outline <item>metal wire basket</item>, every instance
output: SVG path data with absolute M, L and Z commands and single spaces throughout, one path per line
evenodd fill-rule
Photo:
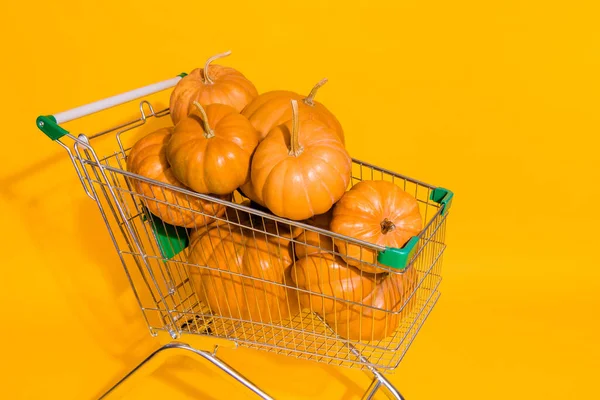
M 126 167 L 128 152 L 145 125 L 170 125 L 168 108 L 157 112 L 146 99 L 139 104 L 140 117 L 94 134 L 73 136 L 58 124 L 172 87 L 180 77 L 63 113 L 38 118 L 38 127 L 68 152 L 86 194 L 97 203 L 151 333 L 166 330 L 174 339 L 186 334 L 212 336 L 232 340 L 240 345 L 294 357 L 348 367 L 366 368 L 380 376 L 378 370 L 394 370 L 398 365 L 440 296 L 441 269 L 445 247 L 445 227 L 453 192 L 353 159 L 351 186 L 363 180 L 385 180 L 397 185 L 417 198 L 425 228 L 402 249 L 390 249 L 340 235 L 305 222 L 298 222 L 276 217 L 266 210 L 250 206 L 242 194 L 236 191 L 231 201 L 197 193 L 149 179 L 129 172 Z M 299 287 L 293 267 L 307 257 L 318 263 L 352 256 L 340 253 L 338 243 L 343 242 L 378 256 L 369 266 L 381 273 L 376 275 L 356 270 L 352 273 L 376 286 L 386 279 L 401 282 L 402 288 L 391 303 L 375 304 L 364 296 L 356 298 L 341 296 L 334 290 L 316 290 Z M 236 255 L 243 253 L 256 262 L 280 263 L 280 275 L 249 275 Z M 112 149 L 101 155 L 92 144 L 93 139 L 112 134 L 116 140 Z M 167 214 L 204 222 L 184 228 L 164 223 Z M 348 269 L 335 275 L 319 276 L 319 266 L 311 279 L 326 284 L 332 280 L 342 281 L 350 279 Z M 219 214 L 195 205 L 199 201 L 225 211 Z M 194 252 L 217 254 L 222 263 L 210 261 L 210 256 L 194 256 Z M 384 328 L 385 335 L 375 334 L 374 324 Z M 300 246 L 304 250 L 301 258 L 297 253 Z M 140 184 L 151 190 L 141 191 Z

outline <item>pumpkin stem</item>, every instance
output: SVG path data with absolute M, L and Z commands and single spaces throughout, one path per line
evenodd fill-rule
M 314 99 L 318 91 L 318 89 L 328 82 L 328 78 L 324 78 L 315 85 L 312 89 L 308 96 L 303 100 L 305 104 L 309 105 L 310 106 L 314 106 Z
M 232 51 L 228 51 L 226 52 L 217 54 L 209 58 L 206 62 L 203 70 L 204 80 L 204 84 L 212 84 L 214 83 L 209 76 L 208 72 L 209 66 L 209 64 L 216 60 L 230 55 Z
M 392 231 L 396 228 L 395 224 L 391 221 L 389 219 L 385 218 L 380 224 L 382 233 L 385 234 L 386 234 Z
M 194 101 L 193 103 L 200 113 L 202 118 L 202 121 L 204 129 L 204 135 L 207 139 L 211 138 L 215 136 L 214 132 L 211 128 L 208 122 L 208 118 L 206 113 L 204 109 L 201 104 L 197 101 Z
M 292 126 L 289 155 L 294 156 L 299 156 L 303 152 L 303 148 L 299 142 L 299 126 L 298 105 L 297 100 L 291 100 L 292 108 Z

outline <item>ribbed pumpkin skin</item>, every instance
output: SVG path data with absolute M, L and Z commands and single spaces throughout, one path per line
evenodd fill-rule
M 292 267 L 291 274 L 293 280 L 298 287 L 313 292 L 314 294 L 300 292 L 300 303 L 302 307 L 318 313 L 326 319 L 334 319 L 334 314 L 341 311 L 347 307 L 347 301 L 358 302 L 375 288 L 375 281 L 369 277 L 361 274 L 359 270 L 349 266 L 340 259 L 330 254 L 315 254 L 299 259 Z M 320 296 L 321 294 L 334 297 L 334 299 Z
M 353 340 L 380 340 L 392 336 L 404 318 L 408 316 L 413 310 L 417 300 L 417 296 L 415 292 L 418 282 L 418 275 L 412 266 L 402 274 L 390 274 L 377 283 L 374 289 L 359 302 L 365 306 L 350 305 L 338 314 L 336 332 L 341 336 Z M 365 307 L 371 306 L 376 308 Z
M 209 75 L 213 83 L 206 82 L 203 68 L 196 68 L 178 82 L 171 94 L 170 101 L 170 112 L 173 123 L 176 124 L 185 117 L 192 109 L 192 105 L 194 101 L 198 101 L 201 105 L 206 106 L 213 104 L 224 104 L 230 106 L 239 112 L 255 97 L 258 95 L 257 89 L 243 74 L 233 68 L 211 64 L 209 67 Z
M 248 179 L 245 183 L 241 185 L 239 189 L 242 194 L 249 199 L 260 205 L 264 207 L 265 206 L 261 199 L 260 199 L 258 194 L 256 193 L 253 185 L 251 179 Z M 252 164 L 252 159 L 251 161 L 251 166 Z
M 291 271 L 291 277 L 299 288 L 310 291 L 310 295 L 300 291 L 300 304 L 303 309 L 310 309 L 319 314 L 341 337 L 352 340 L 380 340 L 392 335 L 404 317 L 409 314 L 414 307 L 416 296 L 412 296 L 416 288 L 418 275 L 411 266 L 404 274 L 391 274 L 381 278 L 361 271 L 344 263 L 342 259 L 328 254 L 314 254 L 297 260 Z M 378 309 L 361 306 L 361 304 L 372 306 Z M 335 298 L 322 297 L 330 296 Z
M 330 224 L 331 231 L 344 235 L 382 246 L 399 248 L 403 247 L 410 238 L 419 234 L 423 227 L 423 223 L 417 200 L 412 196 L 393 183 L 386 181 L 362 181 L 353 186 L 336 204 L 333 210 L 333 217 Z M 385 272 L 385 269 L 372 266 L 363 263 L 377 264 L 377 252 L 360 246 L 339 240 L 336 244 L 340 253 L 349 264 L 371 273 Z
M 316 232 L 308 230 L 305 230 L 298 235 L 294 244 L 295 254 L 298 259 L 314 254 L 327 252 L 334 250 L 334 243 L 330 236 L 320 234 Z M 330 211 L 324 214 L 317 215 L 305 221 L 308 224 L 322 229 L 329 230 L 329 226 L 332 216 L 332 209 Z
M 198 111 L 193 111 L 176 125 L 171 139 L 167 147 L 167 157 L 170 163 L 174 176 L 183 183 L 199 193 L 227 194 L 232 192 L 249 179 L 250 159 L 258 143 L 258 135 L 247 119 L 235 111 L 232 107 L 220 104 L 211 104 L 205 108 L 208 124 L 214 133 L 213 137 L 208 137 L 210 133 L 206 129 L 203 116 Z
M 298 141 L 303 150 L 299 155 L 290 154 L 290 144 L 292 140 L 292 121 L 274 128 L 258 146 L 252 160 L 251 175 L 252 189 L 258 203 L 266 206 L 276 215 L 294 220 L 302 220 L 326 212 L 341 198 L 349 184 L 351 176 L 351 159 L 344 146 L 335 133 L 321 122 L 310 120 L 299 121 Z
M 228 230 L 230 225 L 236 229 L 240 227 L 247 227 L 252 229 L 260 235 L 265 235 L 261 232 L 267 232 L 269 234 L 269 242 L 278 243 L 287 248 L 291 251 L 291 240 L 298 237 L 305 231 L 301 228 L 293 226 L 286 223 L 277 222 L 270 219 L 260 217 L 250 213 L 229 207 L 223 216 L 215 224 L 223 227 Z M 194 241 L 196 237 L 206 232 L 207 226 L 202 226 L 197 229 L 191 231 L 190 236 L 190 242 Z M 239 204 L 246 207 L 253 208 L 250 200 L 246 200 Z
M 133 189 L 144 196 L 143 200 L 149 211 L 166 223 L 188 228 L 203 226 L 214 221 L 210 216 L 222 216 L 225 212 L 225 206 L 196 198 L 135 179 L 132 179 Z M 166 153 L 166 146 L 172 135 L 172 128 L 163 128 L 147 135 L 136 142 L 130 151 L 127 158 L 127 171 L 167 184 L 189 190 L 186 186 L 176 179 L 167 160 Z M 230 200 L 231 195 L 219 196 L 223 199 Z M 166 203 L 182 206 L 181 207 L 165 204 Z
M 278 90 L 264 93 L 254 98 L 243 110 L 242 114 L 248 118 L 259 134 L 262 139 L 275 127 L 291 120 L 292 116 L 290 105 L 290 100 L 298 100 L 299 114 L 300 120 L 316 120 L 322 122 L 335 132 L 343 144 L 345 140 L 343 129 L 337 118 L 322 104 L 316 101 L 311 105 L 307 104 L 303 101 L 306 97 L 291 91 Z
M 189 266 L 190 278 L 199 297 L 215 313 L 221 316 L 256 322 L 272 323 L 290 317 L 298 312 L 298 302 L 296 292 L 276 284 L 292 285 L 288 269 L 293 262 L 288 241 L 244 228 L 221 225 L 197 232 L 190 247 L 189 260 L 191 264 L 197 264 L 208 268 Z M 258 278 L 267 282 L 251 279 Z

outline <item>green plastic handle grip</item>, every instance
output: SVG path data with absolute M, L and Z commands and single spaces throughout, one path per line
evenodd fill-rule
M 41 116 L 37 117 L 36 122 L 37 127 L 52 140 L 57 140 L 69 133 L 69 132 L 57 124 L 55 117 L 51 115 Z

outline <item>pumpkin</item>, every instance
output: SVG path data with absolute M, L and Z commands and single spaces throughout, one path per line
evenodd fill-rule
M 212 216 L 222 216 L 225 212 L 225 206 L 220 204 L 191 196 L 136 179 L 131 179 L 133 190 L 140 194 L 148 210 L 166 223 L 188 228 L 202 226 L 213 221 Z M 127 170 L 131 172 L 162 183 L 189 190 L 174 175 L 166 157 L 166 146 L 172 135 L 172 128 L 163 128 L 149 134 L 136 142 L 130 151 L 127 158 Z M 220 196 L 221 199 L 230 200 L 230 195 Z
M 269 217 L 264 217 L 257 215 L 251 214 L 248 226 L 271 234 L 277 236 L 279 241 L 286 244 L 290 244 L 290 241 L 303 233 L 304 229 L 285 222 L 276 221 Z M 248 200 L 241 203 L 247 206 L 267 214 L 273 216 L 269 209 L 252 201 Z
M 243 196 L 251 200 L 256 204 L 265 208 L 264 205 L 260 199 L 258 194 L 256 193 L 253 185 L 251 179 L 249 179 L 243 184 L 238 189 L 238 190 Z M 252 161 L 251 164 L 252 166 Z
M 226 194 L 234 191 L 249 178 L 250 158 L 258 143 L 257 133 L 247 119 L 238 113 L 230 106 L 219 104 L 211 104 L 205 108 L 197 102 L 194 102 L 196 109 L 177 124 L 167 147 L 167 157 L 170 163 L 174 176 L 183 183 L 199 193 L 205 193 Z
M 333 209 L 333 215 L 330 225 L 331 231 L 381 246 L 397 248 L 403 247 L 410 238 L 420 233 L 423 223 L 417 200 L 412 196 L 393 183 L 386 181 L 362 181 L 353 186 L 339 201 Z M 347 263 L 370 273 L 384 272 L 386 267 L 377 265 L 377 251 L 344 241 L 338 239 L 336 243 L 340 253 Z
M 392 335 L 399 325 L 402 319 L 411 312 L 416 299 L 415 293 L 418 275 L 412 266 L 401 274 L 390 274 L 382 278 L 370 274 L 366 274 L 344 262 L 341 258 L 328 254 L 313 254 L 297 261 L 291 270 L 291 276 L 297 286 L 309 292 L 300 292 L 299 297 L 300 304 L 303 309 L 308 309 L 319 314 L 336 333 L 343 338 L 354 340 L 380 340 Z
M 280 243 L 284 246 L 289 246 L 291 252 L 291 241 L 295 238 L 299 237 L 304 231 L 304 229 L 288 224 L 276 221 L 261 218 L 257 216 L 253 216 L 253 228 L 269 233 L 271 237 L 271 239 Z
M 331 237 L 311 230 L 305 230 L 295 237 L 294 247 L 296 258 L 302 258 L 314 254 L 334 251 L 334 245 Z M 321 229 L 329 230 L 329 226 L 332 215 L 332 210 L 331 210 L 324 214 L 317 215 L 305 221 L 306 223 Z
M 200 236 L 204 234 L 209 229 L 218 226 L 222 227 L 222 229 L 229 229 L 228 226 L 235 227 L 239 227 L 250 226 L 250 221 L 251 215 L 245 211 L 241 211 L 231 206 L 226 208 L 225 214 L 216 219 L 214 224 L 209 227 L 205 225 L 196 227 L 197 228 L 191 230 L 189 234 L 189 242 L 192 243 Z M 250 205 L 250 201 L 246 201 L 240 204 L 249 207 Z
M 295 100 L 299 101 L 299 107 L 301 118 L 306 119 L 315 119 L 324 123 L 330 128 L 336 132 L 342 142 L 344 142 L 344 133 L 341 125 L 335 116 L 322 104 L 314 100 L 318 90 L 322 86 L 328 81 L 324 79 L 315 85 L 308 96 L 304 96 L 291 91 L 285 91 L 281 90 L 266 92 L 254 98 L 243 110 L 242 114 L 247 117 L 259 133 L 262 139 L 275 127 L 291 120 L 292 116 L 289 105 L 291 100 Z
M 190 247 L 189 258 L 190 265 L 189 272 L 197 295 L 215 314 L 228 318 L 242 319 L 248 321 L 270 323 L 288 318 L 298 312 L 298 304 L 296 291 L 285 287 L 292 284 L 289 268 L 293 261 L 289 248 L 281 238 L 275 239 L 271 236 L 241 227 L 217 225 L 201 231 L 197 232 Z
M 335 132 L 321 122 L 314 120 L 299 120 L 297 100 L 291 100 L 293 111 L 293 120 L 274 128 L 258 146 L 253 156 L 251 170 L 251 181 L 257 202 L 266 206 L 276 215 L 294 220 L 302 220 L 326 212 L 341 198 L 349 184 L 351 176 L 351 159 Z
M 309 309 L 328 319 L 330 315 L 340 311 L 346 306 L 345 302 L 359 302 L 366 293 L 370 293 L 375 288 L 375 280 L 353 267 L 349 267 L 342 259 L 331 254 L 314 254 L 296 261 L 291 270 L 291 277 L 297 287 L 311 292 L 300 292 L 299 296 L 300 304 L 303 309 Z M 322 297 L 321 294 L 335 298 Z
M 232 227 L 247 227 L 261 235 L 268 235 L 270 240 L 281 244 L 282 246 L 291 248 L 290 242 L 304 232 L 304 229 L 285 223 L 266 218 L 228 206 L 224 216 L 217 220 L 216 225 L 224 226 L 226 230 L 230 228 L 226 227 L 231 224 Z M 190 238 L 190 242 L 200 234 L 206 231 L 207 226 L 201 226 L 191 232 Z M 257 205 L 252 203 L 250 200 L 246 200 L 239 204 L 249 208 L 255 208 Z M 265 210 L 258 206 L 259 210 L 268 213 L 268 210 Z
M 364 306 L 351 304 L 336 315 L 335 321 L 330 321 L 338 335 L 353 340 L 380 340 L 392 336 L 401 323 L 414 309 L 417 299 L 418 274 L 412 265 L 403 273 L 396 273 L 390 274 L 377 283 L 373 291 L 369 293 L 360 301 Z
M 204 106 L 216 103 L 229 105 L 239 113 L 258 93 L 254 85 L 241 73 L 233 68 L 217 65 L 210 65 L 213 61 L 231 54 L 231 52 L 226 52 L 210 57 L 206 62 L 204 68 L 195 69 L 177 83 L 170 96 L 170 112 L 173 123 L 177 124 L 180 120 L 186 117 L 192 108 L 193 102 L 197 101 Z

